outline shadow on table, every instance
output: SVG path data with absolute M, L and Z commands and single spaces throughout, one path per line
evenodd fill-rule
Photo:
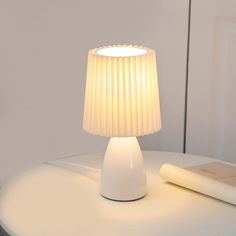
M 2 228 L 0 225 L 0 236 L 9 236 Z

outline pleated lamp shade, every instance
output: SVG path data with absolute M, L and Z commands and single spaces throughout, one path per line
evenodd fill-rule
M 117 137 L 140 136 L 152 133 L 160 130 L 161 125 L 160 107 L 157 74 L 155 50 L 149 48 L 127 45 L 116 45 L 114 46 L 103 47 L 90 50 L 88 54 L 87 76 L 86 85 L 84 111 L 83 124 L 83 128 L 87 131 L 91 133 L 103 136 Z

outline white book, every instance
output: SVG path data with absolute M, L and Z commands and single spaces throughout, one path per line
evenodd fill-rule
M 186 188 L 190 189 L 226 202 L 236 205 L 236 166 L 229 164 L 214 161 L 209 163 L 198 165 L 182 168 L 169 164 L 165 164 L 161 167 L 160 172 L 160 176 L 167 181 Z

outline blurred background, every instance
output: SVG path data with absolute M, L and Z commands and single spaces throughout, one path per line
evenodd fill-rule
M 235 151 L 236 129 L 236 101 L 236 2 L 232 0 L 118 0 L 102 0 L 98 1 L 86 0 L 11 0 L 0 0 L 0 184 L 20 171 L 45 161 L 82 153 L 97 152 L 104 152 L 108 139 L 86 133 L 82 128 L 84 93 L 86 78 L 87 53 L 90 48 L 114 44 L 135 44 L 155 48 L 157 55 L 162 121 L 162 130 L 155 134 L 139 138 L 142 149 L 149 149 L 174 152 L 185 152 L 212 157 L 236 163 Z

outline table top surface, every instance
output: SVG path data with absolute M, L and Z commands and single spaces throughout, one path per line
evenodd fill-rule
M 185 154 L 150 151 L 144 151 L 143 155 L 147 172 L 148 194 L 140 200 L 131 202 L 117 202 L 106 199 L 100 196 L 99 191 L 100 172 L 95 170 L 76 168 L 62 168 L 45 164 L 34 168 L 24 173 L 8 183 L 0 190 L 0 222 L 4 229 L 13 236 L 51 236 L 106 235 L 119 236 L 123 235 L 148 236 L 181 236 L 185 235 L 198 236 L 236 236 L 236 207 L 226 203 L 163 181 L 159 176 L 159 170 L 162 164 L 169 163 L 182 167 L 210 162 L 214 159 Z M 94 168 L 101 168 L 103 156 L 102 154 L 89 154 L 67 158 L 66 161 L 75 165 L 85 165 Z

